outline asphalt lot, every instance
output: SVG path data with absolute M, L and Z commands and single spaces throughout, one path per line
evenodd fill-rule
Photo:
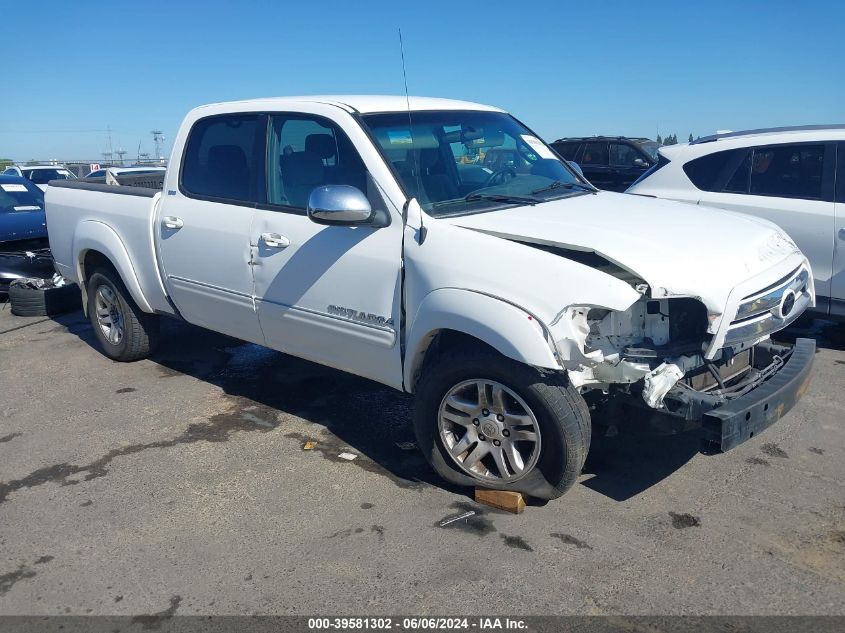
M 154 359 L 130 364 L 112 363 L 92 347 L 92 331 L 81 313 L 50 319 L 17 319 L 0 303 L 0 614 L 367 614 L 845 614 L 845 326 L 815 326 L 819 346 L 811 389 L 793 412 L 764 433 L 725 455 L 701 456 L 694 436 L 619 435 L 596 444 L 579 484 L 562 499 L 515 516 L 475 505 L 465 491 L 445 488 L 415 451 L 396 445 L 412 440 L 406 397 L 379 385 L 179 323 L 167 322 L 162 349 Z M 439 522 L 468 508 L 477 516 L 440 528 Z M 359 456 L 351 462 L 337 457 L 344 450 Z M 318 442 L 312 451 L 302 450 L 307 440 Z

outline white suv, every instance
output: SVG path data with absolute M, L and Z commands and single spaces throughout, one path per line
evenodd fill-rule
M 845 125 L 778 128 L 721 134 L 699 139 L 689 144 L 661 148 L 659 162 L 628 189 L 628 193 L 653 196 L 712 206 L 754 215 L 774 222 L 786 231 L 809 259 L 814 273 L 818 312 L 835 317 L 845 317 Z
M 22 166 L 15 165 L 7 167 L 3 172 L 3 175 L 19 176 L 27 179 L 31 181 L 43 191 L 45 191 L 50 180 L 76 180 L 77 176 L 70 171 L 63 165 L 30 165 Z

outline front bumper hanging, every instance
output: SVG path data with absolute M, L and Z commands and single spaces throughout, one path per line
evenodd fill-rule
M 748 378 L 733 385 L 726 391 L 697 391 L 679 383 L 668 393 L 664 401 L 670 414 L 691 421 L 700 421 L 703 439 L 711 446 L 725 452 L 744 442 L 773 424 L 789 411 L 805 393 L 808 387 L 815 353 L 815 340 L 798 338 L 792 348 L 767 342 L 758 344 L 755 350 L 755 371 Z
M 773 424 L 791 409 L 805 393 L 809 385 L 816 346 L 812 339 L 797 339 L 790 356 L 783 366 L 771 377 L 748 393 L 704 414 L 702 421 L 702 429 L 705 440 L 717 444 L 722 451 L 726 451 L 744 442 Z

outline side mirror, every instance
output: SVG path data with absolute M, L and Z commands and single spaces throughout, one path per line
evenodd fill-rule
M 579 164 L 573 161 L 567 161 L 568 165 L 574 170 L 582 177 L 584 177 L 584 175 L 582 170 Z
M 638 157 L 633 160 L 633 166 L 640 168 L 646 168 L 648 167 L 648 163 L 643 159 Z
M 366 196 L 357 188 L 347 185 L 326 185 L 315 188 L 310 194 L 307 205 L 307 215 L 314 223 L 329 225 L 357 225 L 368 224 L 374 219 L 374 213 Z

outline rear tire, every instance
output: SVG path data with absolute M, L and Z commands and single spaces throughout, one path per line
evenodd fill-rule
M 563 373 L 541 370 L 504 357 L 490 348 L 479 346 L 441 352 L 425 366 L 416 393 L 414 424 L 418 445 L 435 471 L 446 480 L 459 485 L 515 491 L 540 499 L 555 499 L 573 486 L 581 472 L 589 449 L 591 431 L 589 410 L 583 399 Z M 476 447 L 480 447 L 481 459 L 471 465 Z M 458 424 L 451 423 L 459 416 Z
M 145 358 L 151 354 L 157 346 L 159 338 L 159 318 L 155 315 L 144 313 L 134 301 L 116 272 L 107 268 L 96 269 L 89 279 L 87 305 L 89 318 L 100 346 L 105 355 L 117 361 L 128 362 Z

